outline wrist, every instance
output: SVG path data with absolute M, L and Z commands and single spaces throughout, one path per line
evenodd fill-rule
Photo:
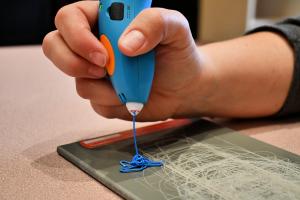
M 211 114 L 212 107 L 213 107 L 212 103 L 219 84 L 216 68 L 212 58 L 207 49 L 205 45 L 201 47 L 195 48 L 194 57 L 196 61 L 193 68 L 195 68 L 198 70 L 194 70 L 194 78 L 191 82 L 190 87 L 187 87 L 183 95 L 182 96 L 180 105 L 177 110 L 175 116 L 176 118 L 185 117 L 192 117 L 207 116 Z
M 251 35 L 242 37 L 235 39 L 222 42 L 214 43 L 200 47 L 199 51 L 202 56 L 201 70 L 202 72 L 199 77 L 198 94 L 198 103 L 195 110 L 202 115 L 210 116 L 248 118 L 255 117 L 264 117 L 273 115 L 279 111 L 283 104 L 287 95 L 290 86 L 293 69 L 293 52 L 288 44 L 280 35 L 267 32 L 262 32 Z

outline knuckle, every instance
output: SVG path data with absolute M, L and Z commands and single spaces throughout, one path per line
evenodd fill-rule
M 170 13 L 171 11 L 173 15 L 175 18 L 173 19 L 177 22 L 179 22 L 177 27 L 179 32 L 185 34 L 185 35 L 189 33 L 190 32 L 190 28 L 189 23 L 186 17 L 180 12 L 175 10 L 171 10 Z
M 141 12 L 141 18 L 139 19 L 147 19 L 151 24 L 151 29 L 146 29 L 152 31 L 150 32 L 162 33 L 162 36 L 165 37 L 170 36 L 169 33 L 176 34 L 178 38 L 178 36 L 181 36 L 181 38 L 190 38 L 190 28 L 189 23 L 185 16 L 181 13 L 179 11 L 166 9 L 162 8 L 148 8 Z
M 89 99 L 89 96 L 87 92 L 88 91 L 86 87 L 86 84 L 84 79 L 81 79 L 77 78 L 76 81 L 76 89 L 77 93 L 81 98 L 85 99 Z
M 51 48 L 54 41 L 55 41 L 56 35 L 57 34 L 59 33 L 56 31 L 51 31 L 53 32 L 49 32 L 44 38 L 42 44 L 42 49 L 44 53 L 47 57 L 50 57 L 51 51 L 52 48 Z
M 187 22 L 188 24 L 188 21 L 184 15 L 180 12 L 176 10 L 170 10 L 171 13 L 175 16 L 181 21 Z
M 150 21 L 153 22 L 151 28 L 153 31 L 157 31 L 159 32 L 163 31 L 165 24 L 165 17 L 164 19 L 163 9 L 159 8 L 147 8 L 149 9 L 145 9 L 141 14 L 143 18 L 144 17 Z
M 54 22 L 55 22 L 55 26 L 58 27 L 61 22 L 67 17 L 68 9 L 69 11 L 68 6 L 63 6 L 65 7 L 60 8 L 56 14 Z

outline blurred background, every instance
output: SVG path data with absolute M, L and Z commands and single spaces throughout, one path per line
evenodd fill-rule
M 265 24 L 273 23 L 289 16 L 293 16 L 300 15 L 300 0 L 189 0 L 185 1 L 181 0 L 153 0 L 153 6 L 158 7 L 163 7 L 177 10 L 183 13 L 189 21 L 194 38 L 202 43 L 218 41 L 232 38 L 243 34 L 247 30 Z M 53 21 L 56 13 L 59 8 L 67 4 L 75 2 L 75 0 L 16 0 L 12 1 L 2 1 L 0 9 L 0 46 L 17 45 L 40 44 L 45 34 L 55 29 Z

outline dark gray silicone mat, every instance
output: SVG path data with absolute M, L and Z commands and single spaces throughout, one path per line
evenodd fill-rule
M 231 199 L 257 199 L 300 199 L 300 157 L 296 155 L 240 134 L 230 129 L 218 126 L 210 122 L 202 120 L 197 120 L 190 124 L 177 128 L 169 129 L 152 134 L 138 137 L 140 151 L 145 155 L 153 159 L 166 161 L 164 167 L 147 169 L 143 172 L 125 174 L 119 173 L 119 160 L 131 160 L 134 150 L 132 139 L 122 141 L 95 149 L 85 149 L 77 142 L 60 146 L 56 149 L 59 154 L 85 172 L 121 196 L 127 199 L 159 200 L 164 199 L 212 199 L 216 200 Z

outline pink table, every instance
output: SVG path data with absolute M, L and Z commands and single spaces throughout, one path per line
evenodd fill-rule
M 106 134 L 131 128 L 131 123 L 118 120 L 110 120 L 102 118 L 93 112 L 88 102 L 79 98 L 76 93 L 73 79 L 67 77 L 60 72 L 44 57 L 40 46 L 31 46 L 27 47 L 18 47 L 0 48 L 0 152 L 0 199 L 121 199 L 104 186 L 97 182 L 57 155 L 55 148 L 59 145 L 76 141 L 82 139 Z M 248 121 L 232 121 L 217 119 L 213 120 L 250 136 L 300 155 L 300 118 L 282 121 L 268 121 L 264 120 Z M 152 123 L 141 123 L 137 126 L 144 126 Z

